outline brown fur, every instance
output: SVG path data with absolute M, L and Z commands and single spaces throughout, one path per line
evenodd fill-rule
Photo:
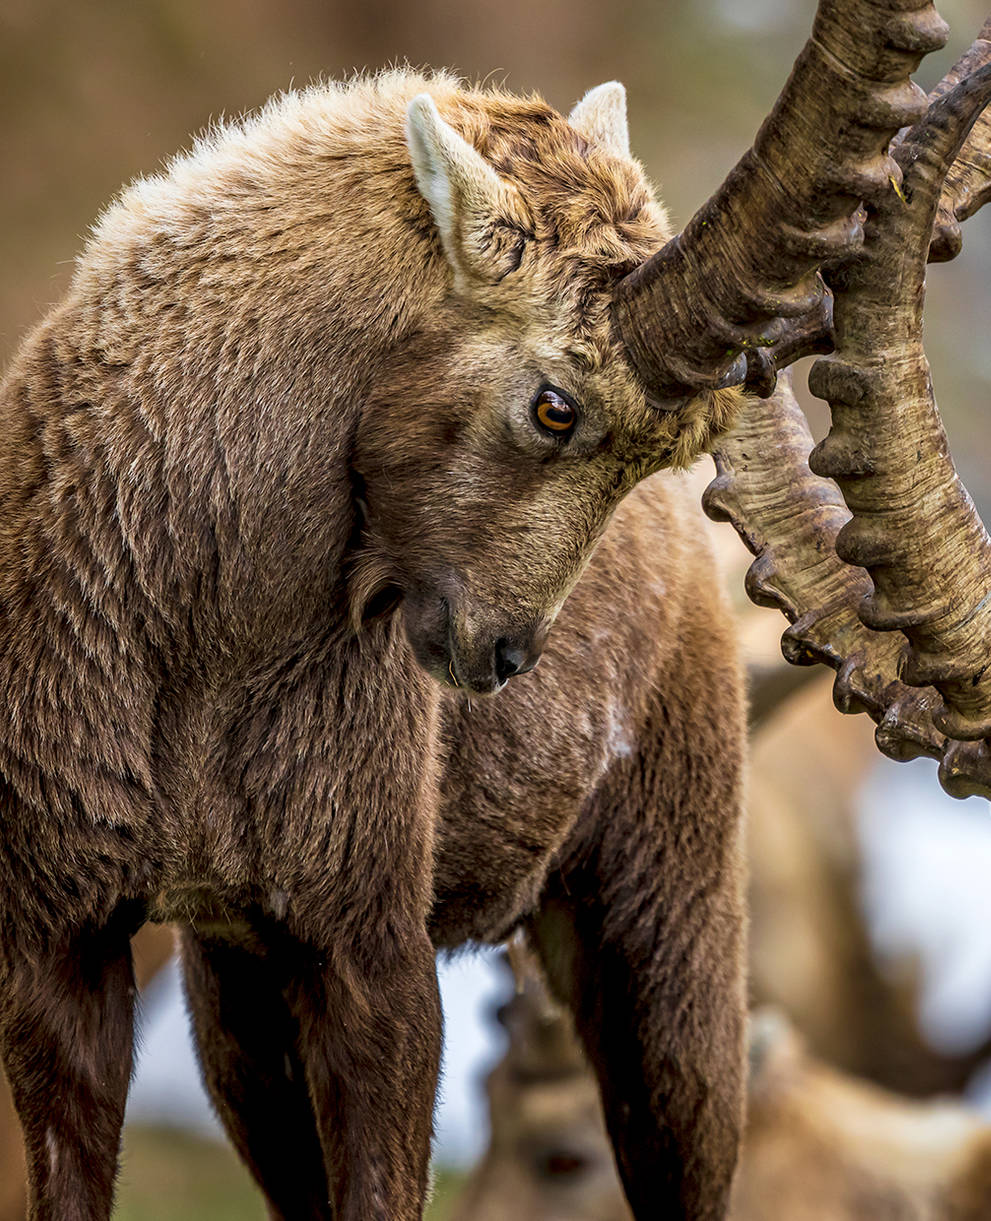
M 129 1067 L 132 991 L 128 937 L 144 918 L 181 921 L 190 1004 L 207 1085 L 232 1138 L 280 1217 L 410 1221 L 422 1215 L 440 1034 L 433 947 L 500 938 L 526 920 L 599 1068 L 609 1125 L 636 1216 L 723 1217 L 741 1118 L 742 908 L 739 850 L 740 691 L 731 630 L 697 523 L 668 479 L 631 487 L 657 467 L 689 460 L 733 411 L 733 395 L 710 395 L 675 418 L 654 413 L 613 341 L 608 310 L 610 285 L 664 237 L 663 219 L 636 165 L 593 146 L 542 103 L 401 74 L 288 96 L 127 192 L 102 218 L 66 297 L 21 349 L 0 392 L 0 677 L 6 698 L 0 734 L 0 1045 L 26 1135 L 34 1221 L 108 1217 Z M 515 188 L 511 210 L 473 231 L 470 272 L 453 274 L 411 170 L 402 128 L 406 102 L 423 89 Z M 527 409 L 543 378 L 569 391 L 582 407 L 580 426 L 565 450 L 538 432 Z M 542 668 L 491 701 L 493 650 L 509 639 L 536 654 L 560 609 Z
M 19 1221 L 24 1216 L 27 1198 L 27 1168 L 25 1162 L 22 1135 L 4 1075 L 0 1072 L 0 1221 Z M 138 988 L 143 989 L 174 954 L 175 940 L 172 927 L 147 924 L 132 939 L 131 948 L 135 981 Z

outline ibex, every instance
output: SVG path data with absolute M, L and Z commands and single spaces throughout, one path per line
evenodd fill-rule
M 730 618 L 714 585 L 699 516 L 664 482 L 636 483 L 660 467 L 690 461 L 730 418 L 737 392 L 704 393 L 681 415 L 652 407 L 612 334 L 613 288 L 666 239 L 664 216 L 629 152 L 621 90 L 595 90 L 565 121 L 544 103 L 401 72 L 287 96 L 131 189 L 101 219 L 66 297 L 22 348 L 2 388 L 0 750 L 3 805 L 0 1045 L 27 1144 L 32 1218 L 107 1218 L 131 1057 L 132 990 L 129 937 L 144 919 L 184 923 L 184 963 L 202 1068 L 218 1112 L 278 1217 L 413 1221 L 423 1213 L 441 1030 L 434 947 L 498 939 L 527 919 L 597 1058 L 634 1207 L 718 1218 L 730 1187 L 742 1114 L 742 894 L 738 819 L 743 707 Z M 638 591 L 621 613 L 616 587 Z
M 499 937 L 526 921 L 596 1063 L 612 1139 L 634 1215 L 723 1216 L 742 1122 L 739 811 L 742 712 L 731 634 L 688 513 L 664 482 L 636 483 L 709 447 L 739 407 L 741 379 L 766 391 L 773 368 L 821 337 L 824 295 L 814 273 L 860 238 L 859 205 L 892 192 L 891 137 L 927 112 L 908 75 L 946 33 L 929 4 L 823 0 L 814 35 L 753 151 L 680 237 L 673 239 L 629 150 L 619 90 L 593 91 L 566 122 L 542 102 L 402 75 L 288 96 L 132 189 L 106 213 L 80 260 L 70 292 L 21 349 L 0 391 L 4 447 L 0 477 L 2 903 L 0 1045 L 26 1135 L 34 1219 L 107 1217 L 132 1045 L 128 936 L 144 918 L 184 921 L 186 974 L 205 1076 L 223 1120 L 278 1216 L 410 1220 L 422 1214 L 440 1033 L 433 948 Z M 937 114 L 961 112 L 959 91 Z
M 739 1221 L 986 1221 L 991 1195 L 991 1123 L 962 1103 L 946 1099 L 922 1101 L 898 1095 L 822 1062 L 778 1009 L 762 1008 L 750 1020 L 747 1125 L 729 1218 Z M 498 1015 L 508 1035 L 508 1048 L 486 1082 L 492 1130 L 488 1151 L 471 1176 L 455 1208 L 454 1221 L 630 1221 L 631 1213 L 616 1175 L 595 1086 L 567 1015 L 550 999 L 537 971 L 517 944 L 513 958 L 518 990 Z

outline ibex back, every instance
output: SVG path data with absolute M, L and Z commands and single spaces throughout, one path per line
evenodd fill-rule
M 23 346 L 0 391 L 0 801 L 0 1046 L 26 1136 L 34 1221 L 108 1218 L 131 1058 L 132 980 L 127 938 L 144 919 L 184 922 L 184 963 L 203 1072 L 219 1114 L 278 1218 L 415 1221 L 424 1205 L 440 1034 L 434 947 L 501 938 L 527 920 L 596 1064 L 622 1175 L 636 1216 L 723 1216 L 741 1118 L 741 906 L 737 816 L 742 714 L 732 636 L 699 530 L 673 484 L 652 480 L 616 508 L 641 478 L 694 457 L 734 410 L 735 394 L 715 391 L 669 415 L 651 405 L 612 335 L 612 287 L 667 236 L 663 214 L 629 153 L 620 87 L 595 89 L 566 121 L 541 102 L 398 73 L 286 96 L 126 191 L 99 222 L 67 295 Z

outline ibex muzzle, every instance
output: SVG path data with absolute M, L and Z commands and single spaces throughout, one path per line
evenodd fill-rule
M 502 608 L 473 602 L 463 594 L 451 590 L 446 596 L 410 596 L 405 599 L 404 618 L 407 635 L 418 661 L 436 679 L 468 694 L 489 694 L 500 690 L 512 677 L 532 671 L 537 665 L 553 621 L 552 615 L 526 618 L 519 615 L 512 617 Z

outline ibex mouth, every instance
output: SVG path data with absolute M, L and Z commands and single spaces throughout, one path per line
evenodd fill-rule
M 446 671 L 440 681 L 468 695 L 481 696 L 495 694 L 507 684 L 509 675 L 500 673 L 496 649 L 482 647 L 471 650 L 459 645 L 455 627 L 455 617 L 452 613 L 450 605 L 445 598 L 444 603 L 447 616 L 446 652 L 448 660 Z
M 459 651 L 451 633 L 449 633 L 448 644 L 449 661 L 447 673 L 443 681 L 467 695 L 493 695 L 507 685 L 509 675 L 500 674 L 495 654 L 485 660 L 481 668 L 482 673 L 472 674 L 470 670 L 466 673 L 468 663 L 462 655 L 459 659 Z
M 549 626 L 549 620 L 542 619 L 528 629 L 509 624 L 507 616 L 496 608 L 473 606 L 474 614 L 464 606 L 456 607 L 446 596 L 411 594 L 403 600 L 404 620 L 408 640 L 419 665 L 438 682 L 467 696 L 492 695 L 504 688 L 511 677 L 528 673 L 537 666 Z
M 471 682 L 463 678 L 458 669 L 455 652 L 451 646 L 450 657 L 447 672 L 442 678 L 445 684 L 463 692 L 467 695 L 480 695 L 493 694 L 506 685 L 506 680 L 497 680 L 493 674 L 490 682 L 481 688 L 476 682 Z

